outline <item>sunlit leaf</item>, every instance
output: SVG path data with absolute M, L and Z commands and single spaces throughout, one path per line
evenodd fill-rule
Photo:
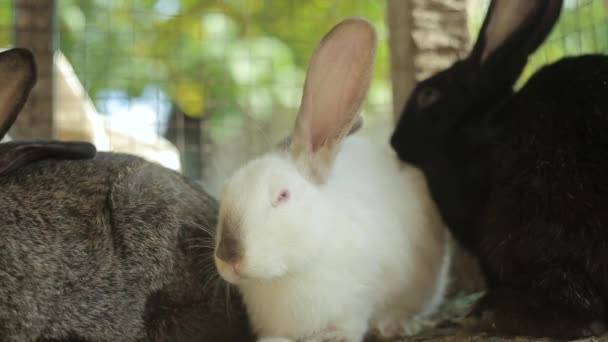
M 175 101 L 183 112 L 189 116 L 195 118 L 200 118 L 204 113 L 204 98 L 205 100 L 204 89 L 200 83 L 184 79 L 176 81 L 175 86 L 171 94 Z
M 81 34 L 84 30 L 86 22 L 86 19 L 83 12 L 78 6 L 74 5 L 69 5 L 62 8 L 62 13 L 65 17 L 65 23 L 67 28 L 74 34 Z

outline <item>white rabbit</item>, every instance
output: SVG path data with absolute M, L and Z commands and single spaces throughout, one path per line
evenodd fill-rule
M 387 146 L 379 147 L 352 134 L 342 141 L 358 120 L 358 113 L 369 87 L 375 56 L 376 34 L 370 23 L 361 18 L 349 18 L 334 27 L 323 39 L 312 57 L 306 80 L 300 109 L 292 137 L 278 149 L 250 162 L 236 172 L 227 182 L 222 195 L 215 255 L 216 265 L 221 276 L 238 287 L 242 292 L 255 333 L 262 341 L 338 341 L 359 342 L 372 327 L 385 336 L 411 333 L 418 315 L 430 313 L 439 305 L 445 289 L 449 259 L 448 234 L 429 195 L 423 175 L 415 168 L 401 164 Z

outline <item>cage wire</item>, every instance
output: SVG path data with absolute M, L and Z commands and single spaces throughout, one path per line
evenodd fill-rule
M 578 55 L 588 53 L 608 53 L 608 18 L 607 12 L 608 1 L 602 0 L 564 0 L 562 12 L 552 32 L 541 46 L 531 57 L 517 85 L 520 88 L 530 76 L 542 66 L 556 61 L 562 57 Z M 476 38 L 490 0 L 470 0 L 469 11 L 469 24 L 472 40 Z
M 164 156 L 178 152 L 182 172 L 205 183 L 212 193 L 217 193 L 224 178 L 239 165 L 267 150 L 291 130 L 299 102 L 307 63 L 314 47 L 328 29 L 347 15 L 360 15 L 369 18 L 379 28 L 380 40 L 379 56 L 384 61 L 378 64 L 370 98 L 365 108 L 368 132 L 374 132 L 375 123 L 387 121 L 390 110 L 390 92 L 384 22 L 384 3 L 372 0 L 340 1 L 203 1 L 158 0 L 154 1 L 92 1 L 88 3 L 59 1 L 60 31 L 60 48 L 72 65 L 78 78 L 99 110 L 113 127 L 133 137 L 133 146 L 146 136 L 153 144 L 154 140 L 165 142 Z
M 55 32 L 58 51 L 55 60 L 56 96 L 54 109 L 55 135 L 60 138 L 82 138 L 95 142 L 99 148 L 137 154 L 177 170 L 204 183 L 211 193 L 217 194 L 226 176 L 244 162 L 267 150 L 291 130 L 299 102 L 307 64 L 313 49 L 327 30 L 348 15 L 366 16 L 376 26 L 379 36 L 378 58 L 369 97 L 364 108 L 365 125 L 364 132 L 374 139 L 387 139 L 392 123 L 392 108 L 385 1 L 372 0 L 310 0 L 214 0 L 204 1 L 182 0 L 58 0 L 57 4 Z M 608 48 L 608 24 L 603 0 L 565 0 L 563 12 L 554 30 L 546 42 L 532 57 L 522 77 L 521 83 L 541 66 L 565 56 L 591 52 L 605 52 Z M 12 42 L 15 4 L 22 0 L 0 0 L 0 45 L 8 47 Z M 468 0 L 471 37 L 475 39 L 488 4 L 488 0 Z

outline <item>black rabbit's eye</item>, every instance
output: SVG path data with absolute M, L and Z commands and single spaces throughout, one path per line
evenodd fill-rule
M 440 95 L 439 91 L 435 88 L 430 87 L 426 87 L 418 91 L 416 100 L 419 108 L 424 108 L 429 106 L 433 104 L 438 100 Z

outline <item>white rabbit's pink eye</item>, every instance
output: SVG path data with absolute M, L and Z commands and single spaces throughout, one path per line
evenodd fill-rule
M 282 203 L 287 201 L 289 199 L 290 195 L 289 191 L 287 190 L 282 190 L 277 196 L 275 200 L 272 203 L 273 207 L 276 207 Z

